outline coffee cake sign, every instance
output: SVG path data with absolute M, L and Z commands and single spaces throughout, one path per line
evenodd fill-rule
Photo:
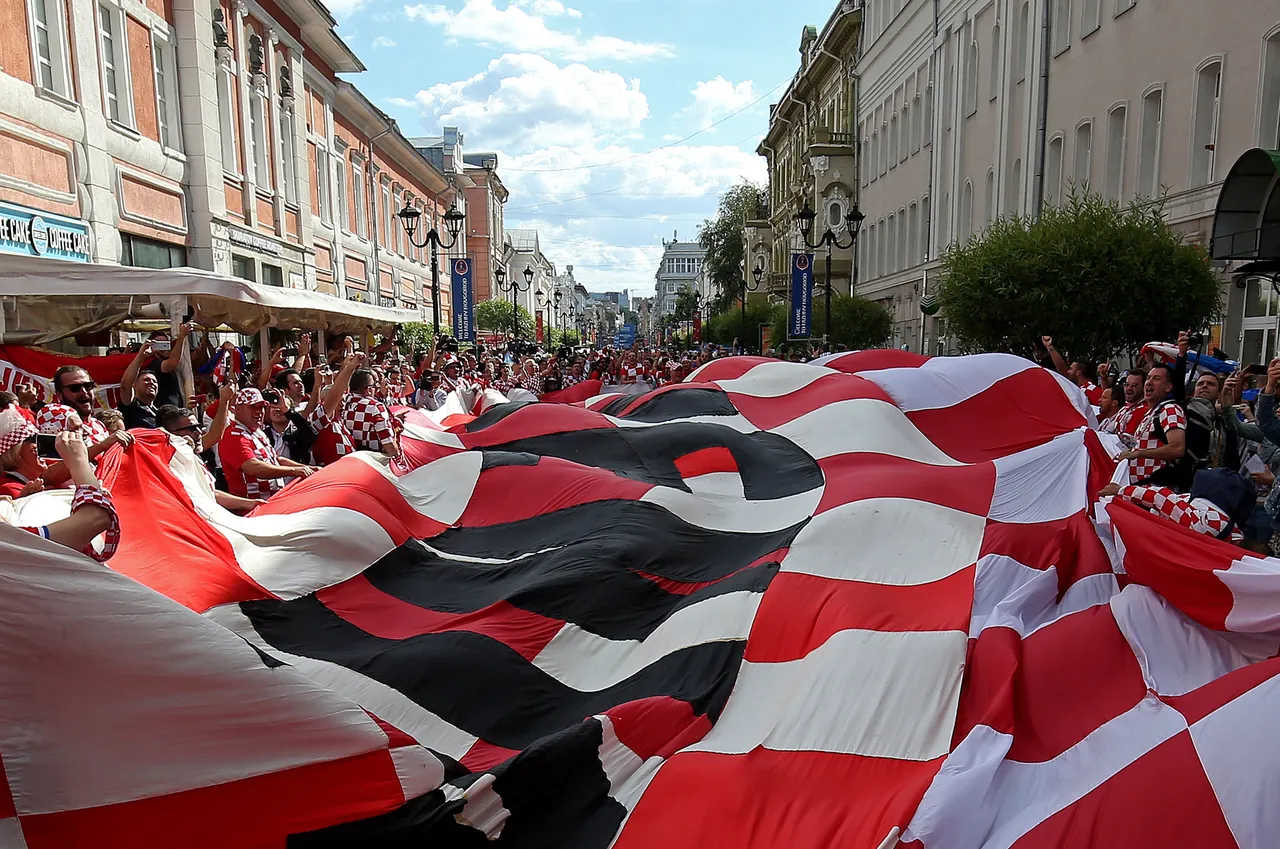
M 88 228 L 84 222 L 59 216 L 26 209 L 17 205 L 0 204 L 0 253 L 40 256 L 78 262 L 89 262 L 91 258 L 91 240 Z

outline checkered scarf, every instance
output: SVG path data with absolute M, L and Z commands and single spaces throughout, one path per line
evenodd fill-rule
M 83 552 L 101 562 L 106 562 L 116 553 L 121 539 L 120 524 L 118 515 L 109 492 L 99 487 L 85 486 L 81 485 L 76 487 L 71 506 L 72 515 L 81 507 L 92 506 L 106 510 L 110 515 L 112 523 L 104 535 L 104 546 L 100 553 L 95 551 L 91 545 Z

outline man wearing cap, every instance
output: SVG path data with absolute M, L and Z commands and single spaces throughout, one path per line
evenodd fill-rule
M 133 437 L 124 430 L 110 436 L 104 424 L 92 416 L 95 384 L 86 371 L 78 366 L 67 365 L 56 369 L 52 379 L 55 401 L 44 406 L 36 416 L 36 424 L 41 434 L 55 434 L 69 430 L 79 431 L 88 449 L 88 455 L 91 460 L 115 444 L 126 446 L 133 444 Z
M 235 398 L 234 422 L 229 425 L 218 444 L 218 452 L 230 492 L 239 497 L 252 499 L 267 498 L 282 488 L 284 479 L 309 477 L 316 469 L 294 461 L 278 457 L 262 427 L 265 415 L 265 399 L 257 388 L 250 387 L 237 392 Z
M 451 358 L 445 363 L 443 370 L 444 376 L 440 383 L 440 387 L 446 394 L 463 388 L 463 382 L 461 376 L 461 364 L 457 359 Z

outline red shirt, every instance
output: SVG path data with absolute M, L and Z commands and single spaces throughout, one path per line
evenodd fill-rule
M 259 460 L 278 465 L 279 459 L 264 431 L 260 428 L 252 432 L 237 421 L 228 425 L 218 445 L 218 453 L 225 475 L 229 492 L 234 495 L 247 498 L 268 498 L 283 486 L 281 479 L 262 479 L 246 475 L 242 470 L 243 463 L 250 460 Z
M 322 465 L 328 465 L 354 452 L 355 447 L 349 433 L 340 421 L 336 421 L 328 417 L 322 404 L 317 404 L 310 416 L 310 421 L 318 434 L 312 450 L 316 462 Z

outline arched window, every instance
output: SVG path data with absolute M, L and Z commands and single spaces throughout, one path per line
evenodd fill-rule
M 1260 123 L 1259 146 L 1271 150 L 1280 149 L 1280 29 L 1278 29 L 1265 41 L 1262 71 L 1262 106 L 1260 114 Z
M 1075 130 L 1075 142 L 1073 176 L 1075 187 L 1078 191 L 1086 190 L 1090 181 L 1092 158 L 1092 123 L 1087 121 L 1080 124 Z
M 1001 64 L 997 59 L 1001 54 L 1001 26 L 997 23 L 992 27 L 991 59 L 989 65 L 989 100 L 996 100 L 999 93 Z
M 895 243 L 896 266 L 898 270 L 903 270 L 910 264 L 907 250 L 909 226 L 906 208 L 899 208 L 897 220 L 898 222 Z
M 894 248 L 896 240 L 896 232 L 897 226 L 894 214 L 890 214 L 887 219 L 887 227 L 885 234 L 886 273 L 892 274 L 898 270 L 896 266 L 895 256 L 896 252 Z
M 1022 175 L 1023 171 L 1022 160 L 1019 158 L 1014 161 L 1006 187 L 1006 201 L 1005 206 L 1009 215 L 1018 215 L 1022 213 L 1022 200 L 1023 196 Z
M 1045 203 L 1056 205 L 1061 202 L 1062 192 L 1064 153 L 1064 138 L 1059 134 L 1049 142 L 1046 159 L 1045 184 L 1045 192 L 1044 199 Z
M 1122 103 L 1112 108 L 1108 115 L 1108 132 L 1106 154 L 1106 169 L 1104 177 L 1104 194 L 1108 199 L 1119 200 L 1123 193 L 1124 169 L 1127 135 L 1127 106 Z
M 1022 3 L 1018 16 L 1015 32 L 1015 42 L 1013 46 L 1013 77 L 1016 83 L 1021 83 L 1026 79 L 1028 62 L 1029 14 L 1029 1 Z
M 1197 71 L 1194 95 L 1191 184 L 1192 187 L 1210 184 L 1215 178 L 1215 154 L 1221 105 L 1222 81 L 1222 60 L 1214 60 L 1205 64 Z
M 973 187 L 971 181 L 966 180 L 962 191 L 960 213 L 960 218 L 958 239 L 966 243 L 973 234 Z
M 964 94 L 962 104 L 965 116 L 969 117 L 976 113 L 978 105 L 979 67 L 979 49 L 976 41 L 971 40 L 966 57 L 964 87 Z
M 907 217 L 907 223 L 905 243 L 906 263 L 908 267 L 916 265 L 919 260 L 917 255 L 918 245 L 918 204 L 913 200 L 909 206 Z
M 996 214 L 995 179 L 994 169 L 989 169 L 986 176 L 984 204 L 985 224 L 989 225 L 994 221 Z
M 1147 197 L 1157 197 L 1160 193 L 1160 167 L 1163 114 L 1163 88 L 1155 88 L 1143 96 L 1140 128 L 1137 195 Z
M 918 251 L 917 255 L 920 262 L 926 261 L 929 255 L 929 242 L 931 223 L 929 195 L 925 195 L 921 201 L 920 207 L 921 211 L 920 222 Z
M 1071 45 L 1072 0 L 1053 0 L 1053 16 L 1052 27 L 1053 49 L 1055 53 L 1063 51 Z

